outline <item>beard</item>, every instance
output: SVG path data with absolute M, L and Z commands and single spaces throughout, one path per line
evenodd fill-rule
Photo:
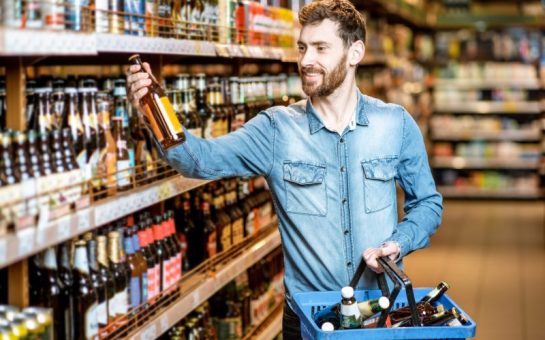
M 328 72 L 321 68 L 314 67 L 300 68 L 299 71 L 302 82 L 302 90 L 310 97 L 325 97 L 331 95 L 343 82 L 347 74 L 347 68 L 346 66 L 347 54 L 345 53 L 339 62 L 331 72 Z M 313 73 L 322 75 L 322 84 L 317 81 L 305 81 L 304 73 Z

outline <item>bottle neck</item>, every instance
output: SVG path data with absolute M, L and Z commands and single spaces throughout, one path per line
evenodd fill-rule
M 58 269 L 57 264 L 55 251 L 53 248 L 49 248 L 45 251 L 44 258 L 44 267 L 50 270 L 54 270 L 55 271 Z
M 87 256 L 87 251 L 85 245 L 78 245 L 76 247 L 74 259 L 74 267 L 79 273 L 88 275 L 89 273 L 89 264 Z
M 97 259 L 99 263 L 100 264 L 105 267 L 108 267 L 108 262 L 107 251 L 106 247 L 107 243 L 105 236 L 101 236 L 97 237 Z

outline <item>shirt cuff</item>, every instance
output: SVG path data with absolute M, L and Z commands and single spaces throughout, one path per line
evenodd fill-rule
M 389 242 L 395 242 L 399 246 L 400 252 L 398 256 L 395 261 L 397 262 L 398 261 L 405 256 L 411 251 L 411 240 L 405 235 L 399 232 L 395 232 L 392 236 L 385 240 L 384 243 Z

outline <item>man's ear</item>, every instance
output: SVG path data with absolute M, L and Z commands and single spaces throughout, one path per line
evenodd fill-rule
M 348 61 L 350 66 L 356 66 L 360 63 L 363 58 L 365 54 L 365 45 L 362 40 L 358 40 L 354 42 L 353 42 L 349 49 L 348 54 Z

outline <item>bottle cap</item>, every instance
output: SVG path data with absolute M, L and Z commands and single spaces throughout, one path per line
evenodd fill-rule
M 329 322 L 326 322 L 322 324 L 321 329 L 323 331 L 329 332 L 334 331 L 334 326 L 333 324 Z
M 383 296 L 379 298 L 378 301 L 379 306 L 383 309 L 387 309 L 390 305 L 390 302 L 388 298 L 384 296 Z
M 354 295 L 354 290 L 352 287 L 348 286 L 342 288 L 341 293 L 342 297 L 346 299 L 352 298 Z

